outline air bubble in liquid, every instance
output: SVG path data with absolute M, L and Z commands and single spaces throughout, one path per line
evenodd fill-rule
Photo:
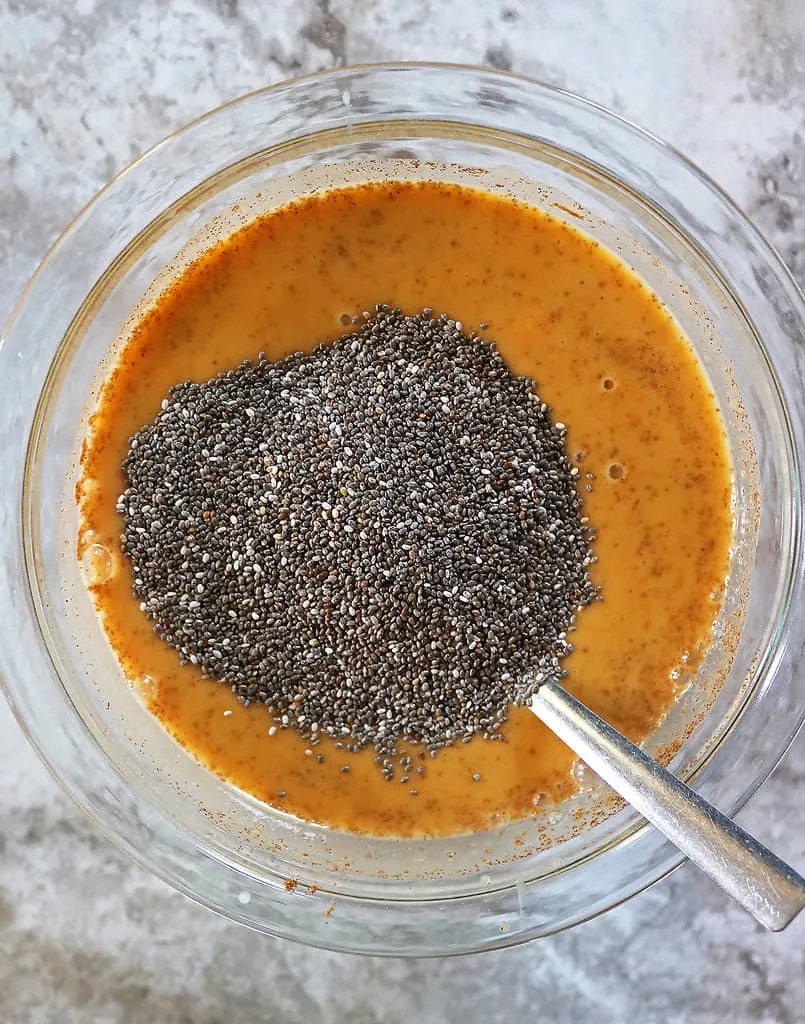
M 594 775 L 586 764 L 577 760 L 572 770 L 573 776 L 581 787 L 587 787 L 591 786 L 594 780 Z
M 157 682 L 149 675 L 145 674 L 132 680 L 135 689 L 141 693 L 146 698 L 152 698 L 156 696 L 158 689 Z
M 107 548 L 100 544 L 95 543 L 90 545 L 84 552 L 82 559 L 82 565 L 89 585 L 103 585 L 111 579 L 114 573 L 114 558 Z

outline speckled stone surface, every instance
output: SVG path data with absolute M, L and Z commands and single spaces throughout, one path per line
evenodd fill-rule
M 401 58 L 482 62 L 543 77 L 606 104 L 668 139 L 702 165 L 755 217 L 805 284 L 805 17 L 800 0 L 639 4 L 629 0 L 455 0 L 139 0 L 72 0 L 0 0 L 0 323 L 53 238 L 111 174 L 175 127 L 231 97 L 290 75 L 342 63 Z M 91 1022 L 233 1024 L 314 1022 L 491 1021 L 530 1020 L 707 1024 L 724 1021 L 792 1024 L 805 1020 L 805 919 L 778 937 L 765 934 L 690 867 L 605 917 L 563 935 L 509 951 L 450 961 L 384 961 L 324 953 L 254 935 L 195 906 L 118 855 L 67 800 L 29 749 L 0 700 L 0 1023 Z M 741 817 L 784 857 L 805 866 L 805 736 Z

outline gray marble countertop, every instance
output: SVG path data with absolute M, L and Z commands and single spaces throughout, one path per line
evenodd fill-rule
M 719 4 L 693 0 L 644 4 L 627 0 L 278 0 L 72 0 L 0 0 L 0 324 L 47 247 L 72 216 L 112 174 L 175 127 L 237 94 L 295 74 L 338 64 L 390 59 L 435 59 L 483 63 L 539 76 L 608 105 L 669 140 L 710 172 L 761 225 L 805 284 L 805 13 L 800 0 L 736 0 Z M 33 755 L 0 698 L 0 1023 L 93 1022 L 235 1024 L 312 1022 L 493 1021 L 519 1020 L 709 1024 L 726 1020 L 789 1024 L 805 1020 L 805 918 L 782 935 L 767 935 L 690 867 L 606 916 L 562 935 L 508 951 L 449 961 L 378 960 L 326 953 L 254 935 L 192 904 L 117 854 L 72 805 Z M 805 735 L 742 816 L 741 820 L 784 857 L 805 866 Z

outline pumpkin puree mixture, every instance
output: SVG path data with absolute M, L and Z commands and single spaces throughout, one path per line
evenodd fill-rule
M 566 667 L 568 689 L 629 737 L 640 742 L 655 728 L 678 691 L 674 673 L 694 668 L 711 637 L 731 544 L 730 464 L 714 395 L 690 346 L 659 299 L 613 254 L 566 223 L 513 199 L 453 184 L 401 181 L 374 183 L 312 195 L 264 215 L 204 253 L 163 293 L 134 329 L 100 394 L 81 456 L 79 556 L 111 553 L 112 573 L 88 584 L 105 630 L 126 675 L 165 727 L 209 768 L 260 799 L 296 816 L 357 832 L 406 836 L 462 833 L 530 815 L 537 803 L 557 802 L 574 792 L 573 754 L 524 708 L 513 708 L 499 742 L 477 738 L 437 751 L 410 749 L 414 763 L 425 767 L 416 789 L 383 778 L 371 747 L 351 754 L 324 736 L 313 757 L 304 755 L 308 742 L 291 728 L 269 731 L 274 719 L 263 705 L 242 706 L 227 686 L 205 678 L 156 635 L 134 596 L 128 562 L 120 550 L 122 519 L 115 505 L 126 484 L 121 468 L 131 436 L 156 415 L 170 387 L 181 380 L 203 381 L 264 351 L 270 360 L 310 349 L 349 330 L 344 319 L 386 302 L 413 314 L 430 306 L 494 341 L 512 372 L 535 378 L 542 398 L 568 429 L 568 453 L 593 480 L 583 509 L 598 532 L 591 575 L 604 598 L 581 611 Z

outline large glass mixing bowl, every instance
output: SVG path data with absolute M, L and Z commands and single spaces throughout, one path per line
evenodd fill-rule
M 724 416 L 735 470 L 735 546 L 712 653 L 648 744 L 711 801 L 732 814 L 756 791 L 786 750 L 805 714 L 805 679 L 796 673 L 803 619 L 801 500 L 802 417 L 797 359 L 805 327 L 804 301 L 778 257 L 725 195 L 682 157 L 652 137 L 591 103 L 536 82 L 485 70 L 435 65 L 395 65 L 338 70 L 254 93 L 199 119 L 139 159 L 95 198 L 53 247 L 19 302 L 1 340 L 0 371 L 2 574 L 0 578 L 0 666 L 8 696 L 23 729 L 64 788 L 111 839 L 141 864 L 196 900 L 253 928 L 335 949 L 409 955 L 447 954 L 501 946 L 574 925 L 635 894 L 677 866 L 682 857 L 632 811 L 616 806 L 595 780 L 585 776 L 579 797 L 560 807 L 536 810 L 532 819 L 471 836 L 418 840 L 362 838 L 294 820 L 232 787 L 192 760 L 144 709 L 111 655 L 82 583 L 75 553 L 76 512 L 72 498 L 78 447 L 96 389 L 132 316 L 202 247 L 258 212 L 310 189 L 381 176 L 447 177 L 518 194 L 594 235 L 633 265 L 679 319 L 710 376 Z

